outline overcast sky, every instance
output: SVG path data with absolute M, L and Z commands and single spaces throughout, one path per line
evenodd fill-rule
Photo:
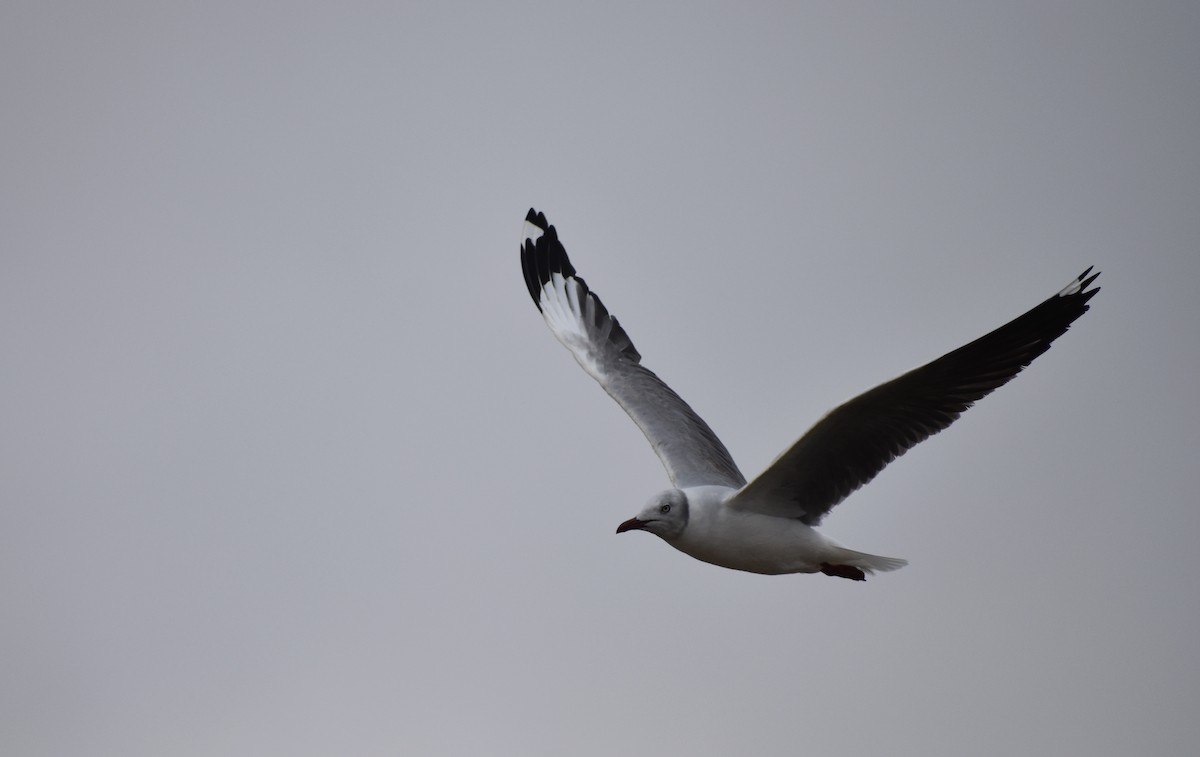
M 569 11 L 562 3 L 8 2 L 0 13 L 0 754 L 26 757 L 340 755 L 1183 755 L 1199 742 L 1200 404 L 1200 7 L 1195 3 L 610 3 Z M 646 534 L 612 532 L 668 481 L 639 431 L 551 337 L 529 299 L 519 269 L 520 223 L 531 204 L 549 215 L 581 272 L 625 326 L 646 361 L 705 417 L 751 477 L 826 411 L 848 397 L 979 336 L 1055 293 L 1089 264 L 1104 271 L 1092 310 L 1027 371 L 835 509 L 823 530 L 856 549 L 910 559 L 909 567 L 859 584 L 818 575 L 763 577 L 700 564 Z

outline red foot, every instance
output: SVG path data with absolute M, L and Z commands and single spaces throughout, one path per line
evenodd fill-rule
M 860 581 L 866 581 L 864 571 L 856 567 L 845 565 L 837 565 L 826 563 L 821 563 L 821 572 L 830 576 L 846 578 L 851 580 Z

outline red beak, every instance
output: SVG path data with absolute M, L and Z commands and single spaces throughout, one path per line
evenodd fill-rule
M 647 522 L 634 517 L 622 523 L 617 527 L 616 532 L 618 534 L 631 530 L 639 529 L 643 529 Z

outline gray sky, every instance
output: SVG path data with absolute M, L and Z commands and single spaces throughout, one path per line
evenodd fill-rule
M 0 15 L 0 606 L 0 752 L 7 755 L 610 755 L 615 754 L 1184 755 L 1200 740 L 1200 656 L 1196 653 L 1200 332 L 1200 7 L 1194 3 L 632 4 L 568 10 L 560 4 L 6 3 Z M 1091 263 L 1105 272 L 1092 311 L 1027 372 L 839 506 L 824 530 L 855 548 L 910 559 L 909 568 L 859 584 L 817 576 L 760 577 L 703 565 L 644 534 L 612 534 L 667 479 L 639 432 L 554 341 L 528 299 L 517 257 L 522 217 L 531 204 L 550 215 L 582 273 L 626 327 L 647 362 L 708 420 L 751 476 L 837 402 L 987 332 L 1051 294 Z

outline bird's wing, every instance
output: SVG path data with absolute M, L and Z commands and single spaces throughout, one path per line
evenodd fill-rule
M 622 327 L 574 270 L 553 226 L 548 224 L 544 215 L 531 209 L 526 217 L 526 237 L 521 250 L 522 267 L 529 292 L 555 337 L 572 353 L 578 363 L 604 388 L 640 427 L 663 464 L 674 486 L 722 485 L 737 489 L 746 482 L 723 444 L 705 422 L 679 396 L 640 362 L 641 357 Z
M 727 501 L 728 506 L 771 515 L 798 519 L 814 526 L 836 505 L 879 473 L 887 464 L 923 440 L 949 426 L 972 404 L 1015 377 L 1089 309 L 1088 302 L 1100 289 L 1087 289 L 1097 276 L 1090 267 L 1060 292 L 1011 322 L 962 347 L 860 395 L 832 410 L 749 484 Z

